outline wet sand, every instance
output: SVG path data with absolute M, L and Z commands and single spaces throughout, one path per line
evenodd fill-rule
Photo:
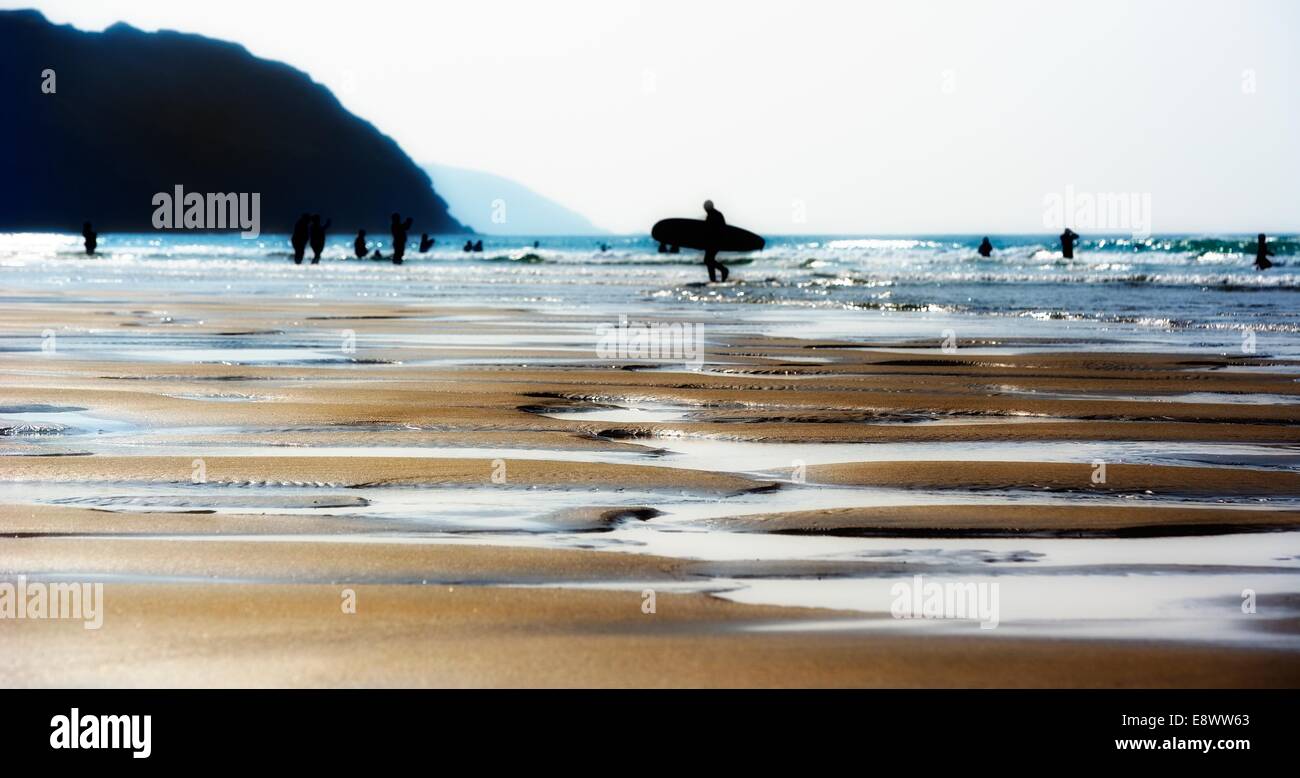
M 713 330 L 705 371 L 598 357 L 592 316 L 545 316 L 514 308 L 151 298 L 106 291 L 95 300 L 41 296 L 0 309 L 0 521 L 0 571 L 6 579 L 106 581 L 106 625 L 96 632 L 68 622 L 0 621 L 0 683 L 12 685 L 1128 686 L 1297 686 L 1299 646 L 1270 639 L 1218 640 L 1216 620 L 1193 628 L 1194 641 L 1138 630 L 1139 639 L 1119 640 L 1034 623 L 1022 631 L 880 629 L 889 613 L 731 601 L 744 582 L 911 576 L 895 559 L 882 565 L 836 538 L 960 539 L 1003 538 L 1174 538 L 1268 532 L 1290 539 L 1300 526 L 1300 474 L 1293 467 L 1300 405 L 1235 399 L 1300 396 L 1291 365 L 1263 356 L 1076 351 L 950 355 L 933 343 L 858 343 L 766 337 L 739 321 Z M 1161 560 L 1163 576 L 1204 569 L 1224 579 L 1222 613 L 1230 613 L 1243 571 L 1293 593 L 1298 556 L 1281 551 L 1256 563 Z M 674 440 L 738 445 L 763 466 L 737 468 L 720 452 L 711 467 L 682 464 Z M 1078 452 L 1077 461 L 990 460 L 993 444 Z M 797 461 L 824 445 L 862 446 L 861 458 L 805 465 Z M 1106 461 L 1103 481 L 1082 444 L 1108 445 L 1146 461 Z M 1291 638 L 1289 605 L 1247 633 Z M 941 446 L 953 456 L 943 461 L 900 456 L 907 445 Z M 339 609 L 344 587 L 359 592 L 356 614 Z M 42 352 L 42 333 L 54 329 L 60 346 Z M 656 613 L 642 612 L 646 589 L 655 591 Z M 1183 445 L 1207 452 L 1172 463 Z M 646 408 L 668 420 L 639 421 Z
M 510 488 L 580 488 L 614 483 L 627 488 L 666 488 L 685 491 L 737 492 L 769 488 L 775 484 L 722 473 L 689 472 L 646 465 L 625 466 L 588 462 L 578 468 L 567 462 L 521 459 L 494 465 L 495 459 L 422 459 L 407 457 L 295 457 L 253 456 L 245 457 L 204 457 L 204 482 L 219 485 L 354 487 L 409 484 L 425 486 L 476 485 Z M 32 457 L 15 460 L 7 469 L 9 479 L 16 482 L 101 481 L 112 482 L 193 483 L 193 458 L 141 456 L 97 457 Z
M 970 462 L 965 463 L 912 461 L 908 462 L 879 462 L 813 466 L 807 468 L 807 479 L 821 483 L 923 488 L 1070 490 L 1103 492 L 1110 491 L 1137 493 L 1158 491 L 1165 494 L 1252 495 L 1300 494 L 1300 473 L 1227 468 L 1179 467 L 1116 464 L 1102 465 L 1043 462 Z
M 25 626 L 20 640 L 12 630 L 0 631 L 0 668 L 9 686 L 162 686 L 343 687 L 411 686 L 810 687 L 1254 687 L 1295 686 L 1300 679 L 1292 654 L 1276 651 L 1082 642 L 866 635 L 859 633 L 760 631 L 761 627 L 826 617 L 834 614 L 728 603 L 702 595 L 659 594 L 654 615 L 641 612 L 641 593 L 471 586 L 356 586 L 356 613 L 343 613 L 341 587 L 316 585 L 110 584 L 106 589 L 106 625 L 100 634 L 69 623 L 40 622 Z
M 1034 535 L 1060 537 L 1146 537 L 1168 535 L 1219 534 L 1248 531 L 1264 531 L 1294 527 L 1300 522 L 1300 511 L 1241 510 L 1191 508 L 1067 505 L 1003 505 L 993 506 L 956 504 L 946 505 L 829 509 L 738 517 L 716 520 L 721 527 L 729 530 L 773 533 L 921 537 L 959 536 L 964 537 Z

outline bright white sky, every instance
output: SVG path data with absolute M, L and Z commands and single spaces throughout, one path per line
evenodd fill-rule
M 487 2 L 341 2 L 88 0 L 0 1 L 1 7 L 39 7 L 51 20 L 95 31 L 120 20 L 144 29 L 175 29 L 243 43 L 253 54 L 295 65 L 334 91 L 344 105 L 395 138 L 413 159 L 479 169 L 513 178 L 619 232 L 643 232 L 661 216 L 698 216 L 700 200 L 712 196 L 731 222 L 764 232 L 1043 232 L 1044 197 L 1065 191 L 1150 193 L 1153 231 L 1296 231 L 1300 224 L 1300 3 L 1283 0 L 912 2 L 649 0 L 491 0 Z

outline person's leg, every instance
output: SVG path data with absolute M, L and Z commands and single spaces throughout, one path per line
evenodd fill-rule
M 718 266 L 721 276 L 721 282 L 727 282 L 729 275 L 729 271 L 728 267 L 721 263 L 716 262 L 716 259 L 715 262 Z
M 717 280 L 716 274 L 717 264 L 715 259 L 716 253 L 712 251 L 706 251 L 704 258 L 704 264 L 707 266 L 710 282 L 716 282 Z

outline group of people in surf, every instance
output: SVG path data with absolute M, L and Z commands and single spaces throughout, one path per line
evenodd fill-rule
M 294 225 L 290 240 L 295 264 L 302 264 L 307 247 L 311 248 L 313 255 L 310 263 L 318 265 L 332 220 L 321 221 L 321 215 L 302 213 Z M 398 212 L 391 214 L 390 232 L 392 237 L 391 261 L 395 264 L 402 264 L 413 219 L 409 217 L 403 221 Z M 717 261 L 717 250 L 705 249 L 703 262 L 708 271 L 711 282 L 726 281 L 729 276 L 728 268 Z M 1268 248 L 1266 235 L 1260 232 L 1257 237 L 1254 267 L 1261 271 L 1273 267 L 1273 262 L 1268 258 L 1276 255 Z M 354 242 L 354 254 L 358 258 L 384 259 L 378 247 L 371 253 L 368 247 L 365 229 L 359 229 Z M 720 232 L 726 224 L 723 214 L 715 208 L 711 200 L 706 200 L 703 205 L 706 214 L 705 223 L 715 233 Z M 1062 259 L 1072 259 L 1080 236 L 1067 227 L 1059 237 Z M 93 228 L 91 222 L 85 221 L 82 230 L 86 255 L 95 255 L 98 234 Z M 987 235 L 976 249 L 980 257 L 990 257 L 995 249 Z M 422 233 L 418 249 L 421 254 L 425 253 L 437 242 L 426 233 Z M 475 241 L 467 240 L 463 247 L 464 252 L 483 252 L 482 239 Z M 658 253 L 679 254 L 680 247 L 659 242 Z M 608 249 L 608 245 L 602 242 L 599 246 L 602 253 Z M 534 248 L 538 247 L 538 242 L 534 241 Z
M 1256 241 L 1256 257 L 1254 263 L 1256 270 L 1265 270 L 1273 266 L 1272 261 L 1268 258 L 1276 255 L 1267 245 L 1267 238 L 1265 233 L 1258 233 Z M 1067 227 L 1059 237 L 1061 247 L 1062 259 L 1073 259 L 1075 246 L 1080 239 L 1079 235 Z M 988 237 L 984 237 L 977 250 L 980 256 L 986 258 L 991 256 L 994 248 Z
M 327 220 L 322 225 L 319 214 L 310 215 L 303 213 L 295 224 L 290 240 L 293 250 L 295 264 L 302 264 L 306 247 L 310 246 L 313 252 L 312 264 L 318 264 L 325 244 L 326 232 L 333 221 Z M 395 212 L 391 214 L 390 231 L 392 238 L 392 252 L 390 257 L 393 264 L 402 264 L 405 255 L 409 231 L 413 223 L 413 218 L 402 219 L 399 213 Z M 353 244 L 354 255 L 359 259 L 368 258 L 378 260 L 386 258 L 378 248 L 371 251 L 367 243 L 367 230 L 359 229 Z M 425 233 L 421 237 L 418 250 L 424 254 L 435 244 L 435 240 Z
M 1076 243 L 1080 240 L 1080 236 L 1067 227 L 1059 237 L 1061 248 L 1062 257 L 1065 259 L 1072 259 L 1074 255 L 1074 250 Z M 994 248 L 989 238 L 985 235 L 977 249 L 978 254 L 982 257 L 987 258 L 992 255 Z
M 413 217 L 407 217 L 404 221 L 399 212 L 393 212 L 390 217 L 390 233 L 392 240 L 392 244 L 390 257 L 393 264 L 402 264 L 405 256 L 409 230 L 413 224 Z M 380 260 L 385 259 L 379 247 L 370 252 L 367 244 L 366 229 L 359 229 L 354 241 L 354 253 L 357 259 L 365 259 L 368 255 L 371 259 Z M 418 247 L 419 253 L 425 253 L 437 242 L 426 233 L 422 233 Z

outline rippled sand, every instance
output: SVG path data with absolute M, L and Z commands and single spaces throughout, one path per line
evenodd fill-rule
M 857 342 L 770 336 L 753 322 L 711 320 L 704 366 L 603 359 L 596 353 L 598 315 L 545 315 L 516 308 L 163 297 L 104 291 L 94 296 L 36 295 L 0 309 L 0 568 L 8 579 L 104 581 L 107 612 L 100 631 L 65 621 L 0 621 L 0 681 L 6 685 L 481 685 L 1290 686 L 1300 683 L 1300 388 L 1290 361 L 1234 355 L 1109 353 L 1104 343 L 975 342 L 949 353 L 936 342 Z M 998 583 L 1005 608 L 995 630 L 968 620 L 891 619 L 890 587 L 918 574 L 940 581 Z

